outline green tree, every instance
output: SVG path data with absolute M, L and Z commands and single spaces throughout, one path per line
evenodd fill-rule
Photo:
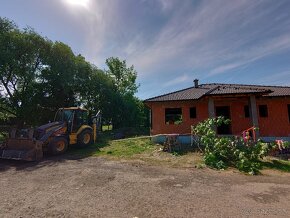
M 38 100 L 35 95 L 37 84 L 36 86 L 37 77 L 44 67 L 42 60 L 43 55 L 49 47 L 49 41 L 45 39 L 29 28 L 20 31 L 16 25 L 16 24 L 6 19 L 0 18 L 0 78 L 1 96 L 2 102 L 5 102 L 6 108 L 10 108 L 10 112 L 18 117 L 22 122 L 25 118 L 25 114 L 34 110 Z
M 106 60 L 106 63 L 109 69 L 105 72 L 112 78 L 113 82 L 116 93 L 114 97 L 114 104 L 117 107 L 114 107 L 115 113 L 112 113 L 113 126 L 117 127 L 128 126 L 134 127 L 147 126 L 149 118 L 148 117 L 148 111 L 144 105 L 142 101 L 141 101 L 133 95 L 138 91 L 139 84 L 136 84 L 137 75 L 137 71 L 135 70 L 133 65 L 128 68 L 125 60 L 121 60 L 116 57 L 111 57 Z
M 113 80 L 117 91 L 122 95 L 130 95 L 132 96 L 137 92 L 139 85 L 136 84 L 137 73 L 133 65 L 129 67 L 127 67 L 126 62 L 125 60 L 121 61 L 118 57 L 111 57 L 106 60 L 106 63 L 108 67 L 107 74 L 112 77 Z
M 35 125 L 51 120 L 55 111 L 60 107 L 74 106 L 82 103 L 79 101 L 81 87 L 86 84 L 91 72 L 91 65 L 81 56 L 75 56 L 70 47 L 60 42 L 53 42 L 41 36 L 29 28 L 21 30 L 13 22 L 0 17 L 0 92 L 1 108 L 11 115 L 15 115 L 20 124 L 24 122 Z M 33 116 L 30 115 L 33 110 Z
M 98 110 L 102 110 L 102 114 L 105 119 L 110 119 L 114 116 L 116 105 L 113 105 L 116 103 L 115 98 L 116 94 L 114 91 L 114 85 L 112 79 L 106 75 L 103 71 L 93 67 L 85 84 L 81 88 L 80 98 L 80 102 L 88 109 L 93 112 L 97 112 Z
M 101 108 L 103 116 L 106 120 L 112 120 L 115 128 L 126 126 L 143 126 L 146 119 L 146 109 L 141 101 L 134 96 L 139 86 L 136 83 L 137 73 L 133 66 L 127 67 L 125 59 L 122 61 L 118 58 L 111 57 L 106 60 L 108 70 L 102 71 L 85 60 L 83 56 L 74 54 L 71 48 L 67 45 L 61 42 L 53 42 L 48 39 L 41 36 L 30 28 L 20 30 L 15 23 L 5 18 L 0 18 L 0 119 L 4 120 L 10 117 L 15 116 L 20 123 L 26 122 L 27 124 L 38 125 L 46 122 L 52 119 L 54 113 L 59 107 L 80 106 L 87 107 L 93 114 Z

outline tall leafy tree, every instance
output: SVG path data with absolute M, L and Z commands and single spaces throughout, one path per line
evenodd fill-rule
M 115 101 L 117 105 L 116 112 L 117 112 L 113 119 L 113 124 L 118 127 L 123 126 L 140 126 L 145 124 L 148 116 L 144 114 L 146 114 L 146 109 L 143 103 L 137 98 L 133 95 L 138 91 L 139 84 L 136 83 L 137 75 L 137 71 L 135 70 L 133 65 L 128 68 L 125 60 L 121 60 L 117 57 L 111 57 L 106 60 L 106 63 L 109 69 L 105 72 L 113 79 L 114 87 L 119 96 L 117 96 Z
M 26 112 L 35 109 L 37 98 L 35 98 L 36 81 L 37 77 L 43 68 L 42 57 L 49 46 L 49 42 L 31 29 L 28 28 L 22 31 L 19 30 L 16 24 L 6 19 L 0 18 L 0 73 L 1 99 L 6 103 L 6 107 L 10 109 L 12 113 L 16 115 L 20 120 L 24 120 Z
M 129 95 L 133 96 L 137 91 L 139 86 L 140 85 L 136 84 L 137 73 L 133 65 L 129 67 L 127 67 L 126 62 L 125 60 L 121 60 L 117 57 L 111 57 L 106 60 L 106 63 L 108 67 L 107 73 L 113 80 L 115 84 L 116 89 L 120 94 L 125 95 Z
M 29 28 L 20 30 L 15 23 L 7 19 L 0 17 L 0 120 L 5 120 L 10 117 L 16 117 L 20 123 L 26 122 L 27 124 L 38 125 L 46 122 L 52 119 L 54 113 L 59 107 L 80 106 L 84 106 L 94 113 L 101 108 L 103 116 L 106 120 L 112 120 L 115 127 L 130 126 L 138 126 L 143 125 L 146 119 L 146 114 L 144 105 L 139 99 L 134 96 L 139 86 L 136 82 L 137 73 L 133 66 L 127 67 L 126 61 L 115 57 L 108 58 L 106 62 L 108 69 L 104 72 L 86 61 L 84 57 L 80 55 L 75 55 L 69 46 L 61 42 L 53 42 L 48 39 L 41 36 Z

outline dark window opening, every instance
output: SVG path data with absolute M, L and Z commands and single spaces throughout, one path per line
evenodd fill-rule
M 196 111 L 196 107 L 191 107 L 190 110 L 190 118 L 196 118 L 197 116 Z
M 150 119 L 150 128 L 153 129 L 153 116 L 152 109 L 150 109 L 150 115 L 149 113 Z
M 88 115 L 87 111 L 80 110 L 76 110 L 74 113 L 74 119 L 72 124 L 73 126 L 73 132 L 77 132 L 81 126 L 85 124 L 86 126 L 88 123 Z
M 246 105 L 244 107 L 244 112 L 245 118 L 249 118 L 250 116 L 250 112 L 249 107 L 250 106 Z
M 290 123 L 290 104 L 286 105 L 288 106 L 288 117 Z
M 182 123 L 182 109 L 180 108 L 166 108 L 165 111 L 165 123 L 168 124 L 178 124 Z
M 259 113 L 260 117 L 268 117 L 268 110 L 267 105 L 259 105 Z
M 220 106 L 216 107 L 216 116 L 222 116 L 227 119 L 230 119 L 230 107 L 228 106 Z M 223 124 L 218 127 L 217 128 L 217 133 L 222 135 L 226 135 L 231 134 L 231 125 L 227 124 Z

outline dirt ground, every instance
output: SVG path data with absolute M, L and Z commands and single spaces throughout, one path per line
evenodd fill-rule
M 100 157 L 91 157 L 79 159 L 64 156 L 56 158 L 47 158 L 39 163 L 34 163 L 0 160 L 0 191 L 1 195 L 0 206 L 0 217 L 132 217 L 247 217 L 290 217 L 290 174 L 272 171 L 266 172 L 260 176 L 249 176 L 233 171 L 218 171 L 207 169 L 198 169 L 194 168 L 180 169 L 149 165 L 140 162 L 116 161 L 107 160 Z

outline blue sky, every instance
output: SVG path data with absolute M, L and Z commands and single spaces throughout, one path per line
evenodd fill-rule
M 76 54 L 82 54 L 86 59 L 100 68 L 105 69 L 105 59 L 112 56 L 116 56 L 127 60 L 128 66 L 133 64 L 138 73 L 138 81 L 141 85 L 137 96 L 143 99 L 188 87 L 193 85 L 193 79 L 198 78 L 201 83 L 233 83 L 283 85 L 290 85 L 290 0 L 284 0 L 180 0 L 24 0 L 1 0 L 0 16 L 12 19 L 21 27 L 31 26 L 42 35 L 52 40 L 62 41 L 70 46 Z

